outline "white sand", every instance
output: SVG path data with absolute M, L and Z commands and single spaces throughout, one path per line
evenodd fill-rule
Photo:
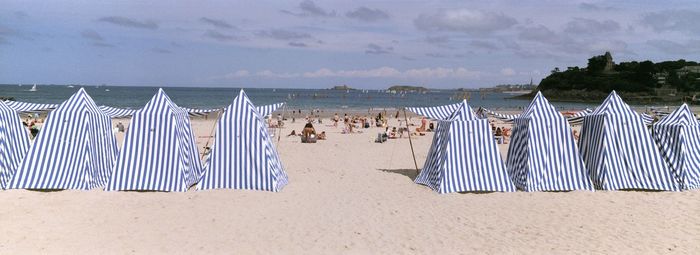
M 43 192 L 14 190 L 0 192 L 0 254 L 48 253 L 53 254 L 202 254 L 394 254 L 479 253 L 502 254 L 527 253 L 544 254 L 583 253 L 603 254 L 620 253 L 624 254 L 697 253 L 700 249 L 700 191 L 680 192 L 562 192 L 463 194 L 439 195 L 426 187 L 412 183 L 415 172 L 408 139 L 391 140 L 383 144 L 373 144 L 378 128 L 364 129 L 362 134 L 342 135 L 339 129 L 317 125 L 317 131 L 328 131 L 328 140 L 313 144 L 301 144 L 298 137 L 283 137 L 278 145 L 282 160 L 289 175 L 290 184 L 279 193 L 232 190 L 178 193 L 78 191 Z M 430 135 L 413 139 L 419 166 L 423 165 L 431 140 Z M 213 122 L 194 120 L 197 137 L 210 135 Z M 287 124 L 300 132 L 303 123 Z M 198 143 L 201 149 L 207 138 L 199 138 Z M 286 127 L 282 132 L 286 134 L 292 130 Z

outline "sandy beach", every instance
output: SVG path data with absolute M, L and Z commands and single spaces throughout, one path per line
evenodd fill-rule
M 476 253 L 499 254 L 562 254 L 575 253 L 598 254 L 691 254 L 700 249 L 700 192 L 639 192 L 633 191 L 597 192 L 474 193 L 441 195 L 412 181 L 416 174 L 408 139 L 394 139 L 382 144 L 372 142 L 381 128 L 360 129 L 362 133 L 341 135 L 341 128 L 333 128 L 327 119 L 316 125 L 317 132 L 326 131 L 329 139 L 315 144 L 301 144 L 299 137 L 286 137 L 292 129 L 300 131 L 304 122 L 298 119 L 295 123 L 287 121 L 277 146 L 291 183 L 278 193 L 237 190 L 223 190 L 179 193 L 143 192 L 65 191 L 45 192 L 22 190 L 3 190 L 0 199 L 3 205 L 0 209 L 0 254 L 48 253 L 53 254 L 184 254 L 188 253 L 235 254 L 461 254 Z M 203 147 L 212 131 L 214 119 L 193 119 L 199 149 Z M 412 138 L 419 168 L 423 163 L 433 137 L 429 134 Z M 504 156 L 508 145 L 500 145 Z M 392 118 L 390 124 L 395 126 L 396 120 Z M 119 143 L 124 135 L 118 134 Z

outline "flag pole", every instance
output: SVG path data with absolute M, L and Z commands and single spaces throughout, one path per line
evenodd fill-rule
M 412 143 L 411 135 L 411 131 L 408 124 L 408 121 L 405 106 L 403 109 L 405 121 L 406 121 L 406 126 L 408 133 L 409 142 L 411 150 L 414 163 L 417 175 L 418 173 L 419 175 L 420 171 L 419 168 L 418 168 L 416 159 L 413 146 Z

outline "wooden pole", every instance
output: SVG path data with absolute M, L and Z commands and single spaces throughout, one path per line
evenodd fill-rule
M 405 122 L 406 120 L 406 126 L 408 133 L 409 142 L 411 150 L 414 163 L 417 174 L 421 173 L 420 172 L 419 167 L 418 169 L 417 162 L 415 156 L 414 149 L 412 143 L 411 135 L 411 131 L 409 127 L 408 122 L 406 111 L 405 107 L 404 109 L 403 107 Z

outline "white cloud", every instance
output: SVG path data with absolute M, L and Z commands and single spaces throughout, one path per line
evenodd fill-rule
M 488 33 L 509 28 L 517 23 L 516 19 L 501 13 L 468 9 L 451 9 L 449 10 L 443 10 L 430 14 L 423 14 L 414 20 L 414 25 L 419 29 L 429 31 L 454 31 L 475 34 L 481 34 Z
M 268 78 L 310 78 L 308 79 L 337 77 L 344 78 L 385 78 L 408 79 L 478 79 L 483 73 L 479 71 L 470 70 L 464 67 L 452 68 L 439 67 L 429 68 L 408 69 L 402 71 L 392 67 L 385 67 L 370 69 L 348 70 L 334 70 L 327 68 L 323 68 L 313 71 L 298 73 L 277 73 L 270 70 L 259 71 L 253 74 L 246 70 L 241 70 L 222 76 L 226 79 L 230 79 L 253 76 Z
M 500 70 L 500 73 L 505 76 L 512 76 L 516 74 L 517 72 L 512 68 L 504 68 Z

